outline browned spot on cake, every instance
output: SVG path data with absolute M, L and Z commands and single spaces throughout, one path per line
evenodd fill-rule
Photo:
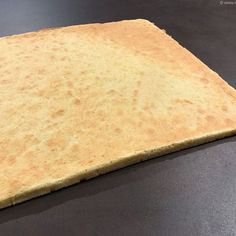
M 27 80 L 32 78 L 32 76 L 31 75 L 27 75 L 26 74 L 25 79 L 27 79 Z
M 5 84 L 4 85 L 12 83 L 11 82 L 11 80 L 7 79 L 2 79 L 1 82 L 1 84 Z
M 22 185 L 19 179 L 15 179 L 10 181 L 9 180 L 9 185 L 11 190 L 10 191 L 10 192 L 15 193 L 16 189 L 19 189 L 19 185 L 20 187 Z M 21 177 L 19 176 L 18 176 L 19 178 Z
M 46 128 L 44 129 L 48 129 L 56 127 L 58 124 L 57 122 L 53 122 L 55 123 L 51 123 L 44 127 Z
M 12 115 L 16 114 L 17 110 L 13 108 L 10 108 L 6 110 L 6 111 L 9 116 L 13 116 Z
M 33 177 L 38 179 L 42 177 L 43 175 L 43 173 L 40 169 L 40 167 L 35 165 L 36 164 L 31 164 L 29 168 L 32 173 Z M 23 176 L 25 172 L 25 169 L 22 174 Z
M 175 103 L 184 104 L 193 104 L 193 102 L 187 99 L 175 99 Z
M 9 165 L 14 165 L 16 162 L 16 157 L 14 156 L 9 156 L 7 160 L 8 160 Z
M 31 56 L 27 55 L 25 55 L 24 58 L 26 59 L 33 58 Z
M 65 139 L 61 136 L 63 135 L 55 135 L 55 137 L 53 137 L 47 140 L 46 143 L 48 147 L 52 150 L 53 150 L 64 147 L 66 142 L 65 143 Z
M 107 94 L 112 96 L 113 95 L 117 94 L 115 93 L 117 92 L 113 89 L 112 89 L 108 91 L 107 90 Z
M 50 55 L 50 59 L 53 60 L 55 60 L 56 57 L 54 55 Z
M 147 136 L 151 136 L 155 135 L 155 130 L 151 128 L 146 129 L 145 131 L 147 135 Z
M 141 81 L 139 79 L 137 82 L 137 87 L 140 87 L 141 83 Z
M 131 125 L 136 127 L 136 121 L 131 118 L 128 118 L 127 116 L 126 121 L 127 123 Z
M 65 113 L 65 110 L 64 109 L 60 109 L 58 110 L 52 114 L 52 117 L 55 118 L 61 116 Z
M 230 125 L 234 124 L 233 120 L 232 120 L 228 118 L 227 117 L 224 121 L 226 125 Z
M 148 111 L 150 108 L 150 106 L 146 104 L 143 108 L 143 110 Z
M 53 47 L 52 50 L 54 51 L 58 51 L 61 50 L 57 47 Z
M 62 159 L 58 159 L 54 161 L 55 166 L 58 165 L 62 165 L 66 164 L 66 161 Z
M 143 121 L 139 121 L 138 123 L 138 127 L 142 127 L 144 123 Z
M 32 134 L 26 134 L 23 139 L 24 141 L 24 143 L 31 143 L 35 144 L 39 143 L 39 140 Z
M 197 112 L 203 114 L 205 114 L 205 110 L 201 108 L 197 108 Z
M 1 153 L 1 149 L 0 151 L 0 163 L 8 159 L 7 158 L 7 157 L 5 153 Z M 0 142 L 0 146 L 2 144 L 1 140 Z
M 46 70 L 42 68 L 40 70 L 39 68 L 37 72 L 40 76 L 41 75 L 45 74 Z
M 71 148 L 72 152 L 77 153 L 80 149 L 79 145 L 78 144 L 74 144 Z
M 65 55 L 64 57 L 63 57 L 59 60 L 64 61 L 66 60 L 66 59 Z
M 224 105 L 221 107 L 222 111 L 227 112 L 228 111 L 228 107 Z
M 132 101 L 133 109 L 136 109 L 135 104 L 136 106 L 137 100 L 137 99 L 139 91 L 136 89 L 133 91 L 133 96 Z
M 233 91 L 226 87 L 224 82 L 221 80 L 217 81 L 222 83 L 222 87 L 225 93 L 235 99 L 236 99 L 236 95 Z
M 76 98 L 74 101 L 75 105 L 80 105 L 81 103 L 80 99 Z
M 205 84 L 208 84 L 209 82 L 209 80 L 203 77 L 199 79 Z
M 86 85 L 88 86 L 85 86 L 84 90 L 89 90 L 90 89 L 90 85 Z M 93 95 L 92 93 L 91 95 L 96 96 L 97 95 L 95 91 Z
M 114 98 L 113 101 L 114 104 L 122 104 L 123 102 L 122 98 Z
M 69 88 L 73 88 L 73 83 L 71 81 L 67 81 L 67 85 Z
M 18 89 L 22 91 L 24 91 L 31 88 L 31 85 L 27 84 L 29 85 L 26 84 L 25 85 L 21 85 Z
M 133 109 L 136 109 L 135 104 L 137 103 L 137 99 L 135 98 L 132 99 Z
M 138 90 L 136 88 L 133 92 L 133 97 L 137 97 L 138 95 Z
M 93 160 L 89 160 L 88 159 L 87 164 L 91 164 L 95 161 Z
M 54 88 L 58 88 L 60 85 L 61 81 L 59 80 L 55 80 L 51 81 L 51 86 Z
M 60 45 L 64 45 L 65 43 L 61 41 L 59 42 L 55 41 L 55 43 L 58 43 Z
M 26 140 L 30 140 L 34 139 L 34 135 L 32 134 L 26 134 L 24 137 L 25 140 L 28 141 Z
M 105 122 L 106 118 L 105 116 L 101 116 L 100 115 L 99 120 L 103 122 L 104 120 Z
M 123 110 L 118 110 L 117 113 L 118 116 L 123 116 L 124 114 Z
M 24 156 L 28 159 L 33 159 L 35 156 L 36 155 L 35 152 L 31 151 L 26 151 L 28 152 L 25 152 Z
M 106 115 L 105 114 L 102 110 L 98 110 L 97 112 L 98 120 L 102 121 L 105 120 Z
M 212 122 L 215 121 L 215 117 L 211 115 L 207 115 L 205 118 L 208 122 Z
M 37 95 L 41 97 L 45 96 L 46 92 L 47 91 L 42 90 L 38 90 L 38 92 L 36 92 Z
M 123 131 L 119 128 L 116 128 L 113 130 L 117 133 L 121 133 Z
M 50 164 L 46 163 L 44 163 L 43 166 L 44 171 L 49 171 L 51 168 Z
M 66 94 L 69 96 L 73 96 L 72 92 L 69 90 L 68 90 Z
M 42 105 L 36 104 L 32 104 L 34 105 L 30 106 L 30 111 L 33 112 L 38 112 L 40 110 L 41 106 Z
M 91 110 L 86 110 L 88 111 L 85 111 L 86 116 L 90 116 L 95 112 Z

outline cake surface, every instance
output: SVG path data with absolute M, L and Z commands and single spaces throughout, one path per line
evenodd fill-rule
M 163 31 L 147 20 L 138 19 L 100 24 L 90 24 L 51 29 L 0 38 L 0 161 L 0 209 L 32 198 L 131 164 L 178 150 L 232 135 L 236 133 L 236 91 L 213 71 Z

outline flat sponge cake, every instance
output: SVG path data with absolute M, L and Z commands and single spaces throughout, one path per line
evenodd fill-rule
M 232 135 L 236 133 L 236 91 L 215 73 L 163 31 L 147 20 L 137 19 L 101 24 L 90 24 L 51 29 L 0 38 L 0 169 L 0 209 L 32 198 L 131 164 L 178 150 Z

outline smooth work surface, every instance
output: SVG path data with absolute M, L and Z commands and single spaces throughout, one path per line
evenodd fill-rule
M 236 137 L 232 137 L 168 155 L 125 168 L 24 203 L 0 211 L 0 235 L 8 236 L 17 235 L 129 235 L 178 235 L 183 236 L 193 235 L 236 236 Z M 66 0 L 39 1 L 35 0 L 0 0 L 0 35 L 2 36 L 31 31 L 43 28 L 95 22 L 106 22 L 124 19 L 145 18 L 163 28 L 179 42 L 192 52 L 233 86 L 236 87 L 235 67 L 236 61 L 236 4 L 229 4 L 223 1 L 189 1 L 185 0 L 171 1 L 144 1 L 138 0 L 114 1 L 102 0 L 98 1 Z

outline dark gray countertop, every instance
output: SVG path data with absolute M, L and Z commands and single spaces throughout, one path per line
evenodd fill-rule
M 73 186 L 51 194 L 0 211 L 0 236 L 24 235 L 43 236 L 50 235 L 155 235 L 193 236 L 197 235 L 228 236 L 236 236 L 236 137 L 232 137 L 175 153 L 131 166 Z M 172 0 L 167 1 L 121 0 L 82 0 L 20 0 L 0 0 L 0 36 L 35 30 L 42 28 L 94 22 L 103 22 L 123 19 L 144 18 L 151 20 L 166 31 L 218 73 L 233 86 L 236 87 L 236 4 L 229 4 L 215 0 L 209 1 Z

